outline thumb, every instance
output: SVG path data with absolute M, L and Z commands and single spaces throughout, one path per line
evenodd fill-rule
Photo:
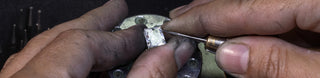
M 179 69 L 183 66 L 192 55 L 194 51 L 195 47 L 195 45 L 193 41 L 189 39 L 180 37 L 173 37 L 173 38 L 169 40 L 169 42 L 165 45 L 157 47 L 147 50 L 141 54 L 137 60 L 136 60 L 131 69 L 130 72 L 127 77 L 132 78 L 172 78 L 177 77 L 177 73 Z
M 301 78 L 306 76 L 311 77 L 319 78 L 320 74 L 317 73 L 320 72 L 319 64 L 320 65 L 320 52 L 310 50 L 296 46 L 279 39 L 270 37 L 256 37 L 251 36 L 249 37 L 243 37 L 232 39 L 228 41 L 220 47 L 217 51 L 217 61 L 220 67 L 227 72 L 237 77 L 256 78 L 286 78 L 284 77 L 293 78 Z

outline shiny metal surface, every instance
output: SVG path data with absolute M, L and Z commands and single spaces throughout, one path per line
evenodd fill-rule
M 125 74 L 124 71 L 123 71 L 120 69 L 115 69 L 117 70 L 113 71 L 113 77 L 116 78 L 125 78 Z
M 170 21 L 170 19 L 166 17 L 158 15 L 150 14 L 142 14 L 144 15 L 139 15 L 130 17 L 125 19 L 123 22 L 123 23 L 120 24 L 120 28 L 122 29 L 126 29 L 132 26 L 139 24 L 143 24 L 147 26 L 147 28 L 153 28 L 155 26 L 160 26 L 164 24 L 164 22 L 166 22 Z
M 165 38 L 162 32 L 162 30 L 160 26 L 156 26 L 152 28 L 148 28 L 144 29 L 144 35 L 146 40 L 147 46 L 149 49 L 155 47 L 161 46 L 166 44 Z
M 138 24 L 142 24 L 147 26 L 148 27 L 144 30 L 144 34 L 148 48 L 151 48 L 163 45 L 166 43 L 165 40 L 165 38 L 162 32 L 161 25 L 162 27 L 162 24 L 168 21 L 170 21 L 170 19 L 166 17 L 158 15 L 149 14 L 145 14 L 143 15 L 139 15 L 131 17 L 128 18 L 124 20 L 118 28 L 122 29 L 120 30 L 126 29 L 130 27 Z
M 211 36 L 209 36 L 206 42 L 206 45 L 205 45 L 207 49 L 211 50 L 215 50 L 219 48 L 219 46 L 221 46 L 225 41 L 225 39 L 215 37 Z

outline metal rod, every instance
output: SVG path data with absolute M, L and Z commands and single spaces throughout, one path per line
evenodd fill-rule
M 206 42 L 208 40 L 201 38 L 199 38 L 187 35 L 175 32 L 174 32 L 163 30 L 163 32 L 168 33 L 173 35 L 180 36 L 192 39 L 197 40 L 202 42 Z
M 28 18 L 29 18 L 28 22 L 28 26 L 31 27 L 32 25 L 32 21 L 33 23 L 32 19 L 34 19 L 32 17 L 33 13 L 32 15 L 33 7 L 32 5 L 30 8 L 29 6 L 29 14 Z
M 37 34 L 41 33 L 41 12 L 43 11 L 39 10 L 38 10 L 37 14 L 38 13 L 37 23 L 36 24 L 37 30 Z

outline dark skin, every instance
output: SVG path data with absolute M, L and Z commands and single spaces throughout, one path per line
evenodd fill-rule
M 131 71 L 151 71 L 145 73 L 142 75 L 132 75 L 133 73 L 128 74 L 131 77 L 140 77 L 142 76 L 163 78 L 164 77 L 174 77 L 178 69 L 190 57 L 193 52 L 194 48 L 191 43 L 191 40 L 183 38 L 172 38 L 166 45 L 144 51 L 146 47 L 143 32 L 145 26 L 141 25 L 134 26 L 128 29 L 114 32 L 110 32 L 118 23 L 122 21 L 127 14 L 127 6 L 124 0 L 112 0 L 102 6 L 91 11 L 76 19 L 60 24 L 49 30 L 42 33 L 35 37 L 27 44 L 25 48 L 16 54 L 12 55 L 7 61 L 3 69 L 1 70 L 0 77 L 5 78 L 11 77 L 16 78 L 61 78 L 84 78 L 92 71 L 100 72 L 109 70 L 117 66 L 126 64 L 135 59 L 141 54 L 142 54 L 135 63 Z M 167 59 L 159 60 L 160 57 Z M 160 64 L 166 64 L 161 67 Z M 154 70 L 155 68 L 160 70 Z M 160 75 L 157 73 L 163 73 Z M 181 65 L 177 66 L 177 64 Z
M 164 30 L 174 31 L 200 37 L 203 37 L 209 35 L 224 37 L 237 37 L 228 40 L 227 42 L 218 48 L 216 58 L 219 65 L 222 69 L 236 77 L 249 78 L 316 78 L 320 77 L 320 66 L 319 39 L 320 33 L 319 19 L 320 9 L 319 0 L 195 0 L 187 5 L 178 8 L 170 12 L 170 16 L 173 20 L 166 25 L 164 25 Z M 269 35 L 281 35 L 277 37 L 273 37 Z M 249 36 L 254 35 L 256 36 Z
M 164 26 L 164 29 L 201 37 L 208 35 L 220 36 L 225 37 L 255 34 L 260 36 L 247 36 L 230 39 L 217 50 L 217 62 L 222 69 L 231 74 L 237 77 L 254 78 L 276 77 L 283 78 L 299 78 L 310 77 L 319 78 L 320 53 L 316 50 L 304 48 L 289 43 L 279 38 L 267 37 L 264 35 L 273 35 L 284 34 L 294 29 L 293 28 L 307 31 L 316 32 L 316 36 L 320 31 L 318 23 L 320 10 L 318 5 L 319 1 L 315 0 L 251 0 L 247 1 L 227 0 L 196 0 L 191 3 L 171 11 L 170 16 L 173 20 Z M 109 32 L 113 27 L 123 19 L 127 13 L 127 7 L 124 0 L 112 0 L 101 7 L 97 8 L 74 20 L 56 26 L 52 29 L 41 34 L 32 39 L 23 50 L 9 58 L 6 63 L 0 74 L 1 78 L 15 77 L 32 78 L 37 77 L 41 78 L 46 77 L 67 78 L 72 77 L 83 78 L 87 76 L 90 71 L 105 71 L 117 66 L 122 65 L 137 58 L 128 76 L 134 78 L 174 78 L 179 69 L 191 55 L 195 47 L 190 40 L 182 38 L 172 38 L 166 45 L 143 51 L 146 47 L 142 33 L 143 26 L 135 26 L 126 30 L 118 31 L 113 33 Z

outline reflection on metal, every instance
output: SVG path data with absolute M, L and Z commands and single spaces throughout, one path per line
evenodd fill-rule
M 198 78 L 200 74 L 201 70 L 201 64 L 202 66 L 200 52 L 195 52 L 193 55 L 182 68 L 178 71 L 177 76 L 177 78 Z
M 145 24 L 143 25 L 147 24 L 147 19 L 144 18 L 144 16 L 136 16 L 135 21 L 136 24 Z
M 161 46 L 165 44 L 166 44 L 165 38 L 162 32 L 162 30 L 160 26 L 156 26 L 152 28 L 148 28 L 144 29 L 144 35 L 146 40 L 147 46 L 149 49 L 155 47 Z
M 108 78 L 126 78 L 131 68 L 132 64 L 129 64 L 129 65 L 121 67 L 119 67 L 116 69 L 112 70 L 108 72 L 109 76 Z
M 111 31 L 114 32 L 120 30 L 121 30 L 120 26 L 115 26 L 113 30 Z
M 210 36 L 209 36 L 205 45 L 205 49 L 206 48 L 210 50 L 214 50 L 218 49 L 218 47 L 222 45 L 226 40 L 226 39 L 216 37 Z
M 125 75 L 124 71 L 123 71 L 120 69 L 115 69 L 117 70 L 113 71 L 113 77 L 116 78 L 125 78 L 124 73 Z
M 182 78 L 191 78 L 191 76 L 189 75 L 184 75 L 184 77 Z
M 40 10 L 38 10 L 37 13 L 38 14 L 36 26 L 37 30 L 37 34 L 39 34 L 41 31 L 41 15 L 42 11 Z
M 191 58 L 188 62 L 187 64 L 192 67 L 198 67 L 198 60 L 195 59 L 197 58 Z

